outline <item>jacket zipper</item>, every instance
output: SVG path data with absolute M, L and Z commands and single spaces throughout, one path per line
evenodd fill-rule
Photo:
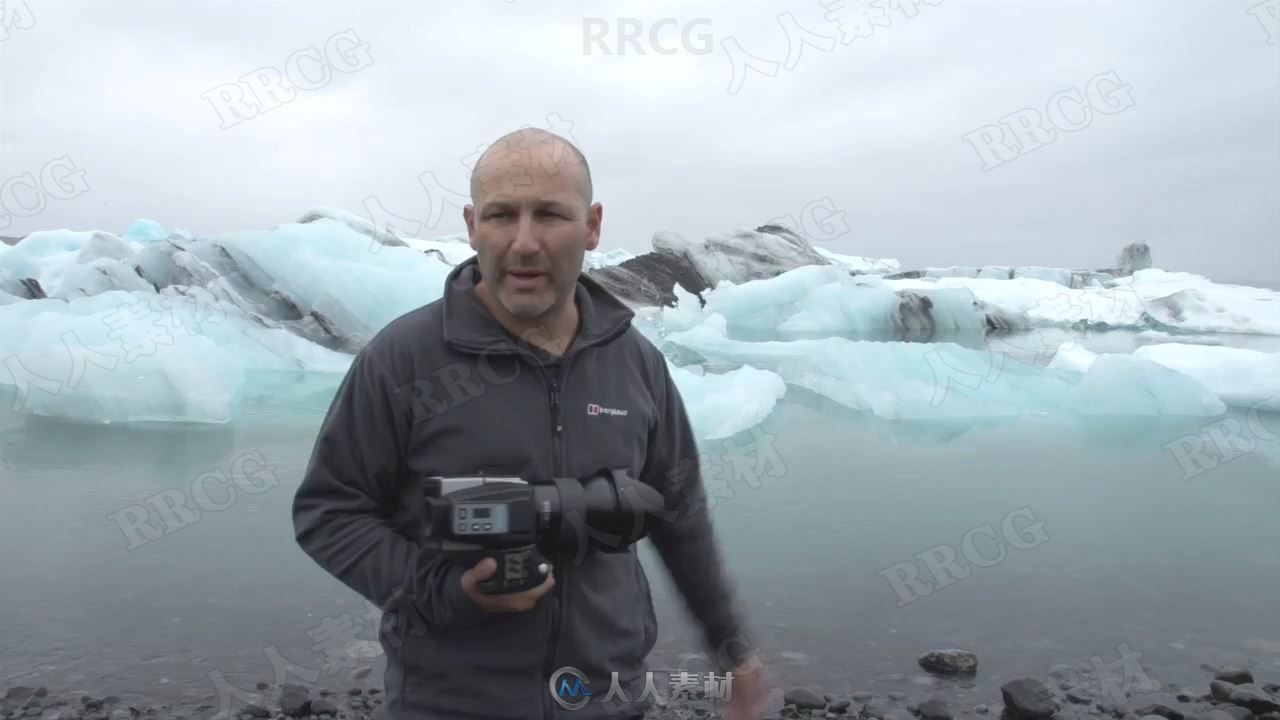
M 553 666 L 559 629 L 562 625 L 566 602 L 567 564 L 560 563 L 557 556 L 553 571 L 558 577 L 552 594 L 557 600 L 557 611 L 548 614 L 550 623 L 547 652 L 544 662 L 543 679 L 539 682 L 544 688 L 554 670 Z M 560 415 L 560 388 L 563 377 L 563 362 L 557 366 L 555 374 L 549 378 L 553 458 L 552 474 L 557 477 L 564 472 L 563 449 L 563 428 Z M 548 692 L 544 705 L 545 711 L 544 716 L 549 720 L 554 716 L 554 699 Z M 552 693 L 555 689 L 548 688 Z

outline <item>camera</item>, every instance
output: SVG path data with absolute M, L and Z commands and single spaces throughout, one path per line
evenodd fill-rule
M 497 561 L 497 573 L 477 586 L 487 594 L 517 593 L 540 585 L 552 570 L 548 559 L 574 555 L 579 561 L 589 552 L 621 552 L 645 537 L 666 512 L 660 491 L 633 478 L 626 469 L 601 469 L 589 475 L 532 482 L 509 476 L 425 477 L 423 483 L 426 507 L 425 546 L 439 550 L 452 561 L 473 565 L 488 556 Z

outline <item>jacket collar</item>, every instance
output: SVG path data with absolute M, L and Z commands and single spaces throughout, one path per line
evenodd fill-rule
M 491 354 L 515 354 L 530 355 L 543 361 L 552 356 L 515 335 L 502 326 L 478 297 L 475 286 L 481 277 L 477 257 L 473 255 L 455 267 L 446 278 L 443 296 L 443 341 L 458 350 Z M 579 330 L 565 357 L 574 354 L 581 349 L 613 339 L 628 329 L 635 313 L 599 283 L 584 273 L 579 273 L 575 292 L 575 300 L 579 315 Z

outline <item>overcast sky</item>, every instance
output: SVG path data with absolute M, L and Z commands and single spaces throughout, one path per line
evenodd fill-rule
M 419 182 L 429 176 L 449 190 L 467 192 L 468 159 L 493 138 L 524 125 L 569 135 L 587 154 L 604 212 L 603 246 L 644 250 L 658 228 L 697 238 L 788 216 L 817 242 L 839 252 L 900 259 L 904 266 L 1001 263 L 1105 268 L 1125 242 L 1148 241 L 1157 266 L 1234 281 L 1280 284 L 1280 41 L 1274 17 L 1279 0 L 1234 2 L 882 0 L 860 33 L 856 0 L 691 3 L 483 2 L 48 2 L 7 0 L 0 35 L 0 181 L 83 170 L 82 193 L 72 178 L 53 188 L 0 187 L 0 204 L 11 216 L 0 236 L 61 227 L 123 232 L 136 217 L 204 235 L 288 223 L 319 204 L 371 216 L 370 197 L 428 237 L 464 231 L 460 208 Z M 252 75 L 259 70 L 295 86 L 253 93 Z M 622 45 L 617 32 L 639 28 L 639 40 Z

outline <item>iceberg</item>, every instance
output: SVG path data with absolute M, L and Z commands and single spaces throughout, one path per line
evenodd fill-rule
M 732 334 L 777 339 L 838 335 L 868 339 L 891 339 L 926 341 L 962 335 L 981 340 L 990 330 L 1010 331 L 1017 319 L 983 305 L 965 288 L 928 288 L 895 291 L 877 276 L 854 276 L 836 266 L 804 266 L 766 279 L 736 285 L 725 282 L 700 299 L 676 287 L 677 304 L 663 310 L 663 324 L 671 330 L 687 329 L 714 315 L 721 317 Z
M 0 306 L 0 395 L 9 411 L 90 423 L 155 422 L 226 423 L 236 415 L 246 377 L 253 372 L 296 372 L 343 373 L 350 364 L 351 356 L 325 349 L 284 329 L 264 326 L 260 319 L 220 304 L 213 316 L 198 304 L 182 302 L 182 297 L 114 291 L 66 302 L 52 298 Z
M 1280 411 L 1280 354 L 1245 349 L 1174 343 L 1166 343 L 1138 348 L 1133 355 L 1193 377 L 1217 394 L 1223 401 L 1232 406 Z
M 585 271 L 634 306 L 637 327 L 662 349 L 702 439 L 725 439 L 765 421 L 791 388 L 817 393 L 857 410 L 896 420 L 971 420 L 1028 414 L 1213 416 L 1229 405 L 1274 407 L 1280 370 L 1273 355 L 1212 345 L 1221 333 L 1280 333 L 1279 299 L 1274 291 L 1213 283 L 1203 277 L 1148 268 L 1138 248 L 1124 256 L 1132 275 L 1105 279 L 1099 273 L 1079 288 L 1073 271 L 1050 268 L 970 268 L 897 274 L 898 262 L 818 250 L 788 228 L 766 225 L 691 242 L 666 229 L 654 235 L 653 250 L 639 255 L 616 249 L 587 254 Z M 345 210 L 318 208 L 275 228 L 202 237 L 140 219 L 122 232 L 59 230 L 37 232 L 0 248 L 0 399 L 15 411 L 92 422 L 228 422 L 265 397 L 314 402 L 339 381 L 354 352 L 391 319 L 437 298 L 453 265 L 474 255 L 464 233 L 428 239 L 406 238 Z M 1071 342 L 1082 329 L 1132 329 L 1142 347 L 1132 353 L 1096 354 Z M 1041 344 L 1057 333 L 1067 344 L 1044 345 L 1045 361 L 1021 362 L 992 348 L 1016 343 L 1024 330 Z
M 1061 326 L 1082 329 L 1112 329 L 1155 330 L 1176 334 L 1223 333 L 1280 334 L 1280 293 L 1265 289 L 1215 283 L 1201 276 L 1185 273 L 1172 273 L 1157 269 L 1138 270 L 1130 277 L 1082 288 L 1069 288 L 1054 282 L 1030 278 L 1000 280 L 956 277 L 885 280 L 890 287 L 915 290 L 937 287 L 969 289 L 978 300 L 1022 319 L 1030 326 Z
M 1227 408 L 1212 392 L 1192 378 L 1147 360 L 1118 356 L 1091 365 L 1082 375 L 1061 369 L 1043 367 L 1014 361 L 999 353 L 981 351 L 949 343 L 874 342 L 832 337 L 819 339 L 752 342 L 730 339 L 724 316 L 712 315 L 695 327 L 667 334 L 664 339 L 720 363 L 741 363 L 773 370 L 789 384 L 818 393 L 846 406 L 892 420 L 987 419 L 1030 415 L 1217 416 Z
M 715 440 L 727 438 L 756 426 L 771 414 L 776 404 L 786 393 L 786 382 L 775 373 L 746 365 L 724 373 L 705 373 L 699 368 L 678 367 L 668 363 L 668 367 L 685 403 L 692 424 L 701 440 Z

